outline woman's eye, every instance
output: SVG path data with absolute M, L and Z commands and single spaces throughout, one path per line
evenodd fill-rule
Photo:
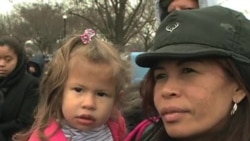
M 6 62 L 10 62 L 12 59 L 8 57 L 9 58 L 5 58 Z
M 195 72 L 195 70 L 191 68 L 183 68 L 182 71 L 184 73 L 188 73 Z
M 186 7 L 188 8 L 183 8 L 183 10 L 191 10 L 195 8 Z
M 157 80 L 165 78 L 167 76 L 164 74 L 156 74 L 154 78 L 156 79 L 154 80 Z

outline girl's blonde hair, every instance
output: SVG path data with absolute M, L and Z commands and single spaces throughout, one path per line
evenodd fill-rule
M 112 69 L 113 67 L 113 76 L 117 83 L 116 88 L 117 93 L 116 98 L 118 109 L 122 102 L 121 97 L 119 93 L 123 92 L 125 88 L 129 85 L 130 79 L 130 66 L 128 61 L 121 59 L 120 53 L 110 44 L 101 40 L 96 37 L 93 38 L 89 43 L 85 45 L 82 43 L 80 35 L 73 35 L 68 39 L 62 47 L 58 49 L 55 55 L 49 64 L 41 81 L 40 88 L 40 100 L 37 109 L 35 117 L 35 121 L 32 127 L 29 131 L 25 133 L 21 133 L 17 134 L 13 137 L 15 141 L 20 140 L 27 140 L 34 130 L 37 130 L 38 134 L 42 140 L 49 140 L 44 134 L 44 130 L 47 128 L 51 121 L 51 119 L 55 119 L 59 121 L 63 119 L 63 116 L 61 108 L 62 104 L 62 97 L 64 86 L 68 76 L 69 67 L 70 63 L 69 62 L 71 58 L 77 56 L 80 60 L 82 56 L 83 57 L 94 63 L 102 63 L 109 64 Z M 116 115 L 112 115 L 111 119 L 112 117 L 115 120 Z M 100 67 L 95 69 L 101 69 Z M 113 114 L 118 114 L 117 112 Z M 84 66 L 81 67 L 84 69 Z

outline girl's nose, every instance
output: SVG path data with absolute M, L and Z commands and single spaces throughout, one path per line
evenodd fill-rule
M 82 108 L 90 110 L 95 110 L 96 108 L 96 99 L 94 95 L 95 94 L 89 93 L 87 93 L 83 98 L 82 104 Z

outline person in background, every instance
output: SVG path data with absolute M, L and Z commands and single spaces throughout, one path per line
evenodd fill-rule
M 168 18 L 165 18 L 156 32 L 154 45 L 151 51 L 137 56 L 136 62 L 139 66 L 150 68 L 144 80 L 140 90 L 143 100 L 143 106 L 144 110 L 147 114 L 147 119 L 139 124 L 127 137 L 124 141 L 219 141 L 250 141 L 250 45 L 250 21 L 241 13 L 225 7 L 217 6 L 212 7 L 190 10 L 175 11 L 169 14 Z
M 123 105 L 126 105 L 121 108 L 122 115 L 123 114 L 126 121 L 126 125 L 127 125 L 128 132 L 133 130 L 141 121 L 145 119 L 145 117 L 142 109 L 142 99 L 140 95 L 139 90 L 140 83 L 132 83 L 126 90 L 124 93 L 125 93 L 123 97 L 124 97 L 125 104 Z
M 32 56 L 30 60 L 27 63 L 27 72 L 31 74 L 31 75 L 35 77 L 40 78 L 43 73 L 45 63 L 44 56 L 42 55 L 35 55 L 33 56 Z
M 0 141 L 10 141 L 13 134 L 21 130 L 28 128 L 32 124 L 33 120 L 33 111 L 37 105 L 38 99 L 38 88 L 39 84 L 37 79 L 25 73 L 26 65 L 26 56 L 25 52 L 23 48 L 15 38 L 11 37 L 3 36 L 5 37 L 0 37 Z
M 250 15 L 249 8 L 250 10 L 249 1 L 241 0 L 237 1 L 233 0 L 156 0 L 155 4 L 156 8 L 156 15 L 158 23 L 159 23 L 171 12 L 177 10 L 185 10 L 201 8 L 218 5 L 232 9 L 243 13 L 246 17 L 246 18 L 250 19 Z
M 139 123 L 145 118 L 143 114 L 142 109 L 141 101 L 142 101 L 141 97 L 139 93 L 139 87 L 144 77 L 148 70 L 148 68 L 144 68 L 139 66 L 135 63 L 135 57 L 144 52 L 131 52 L 128 59 L 130 62 L 132 69 L 132 80 L 131 84 L 126 90 L 124 96 L 125 105 L 127 105 L 121 108 L 123 114 L 126 120 L 128 131 L 130 131 Z
M 156 0 L 156 16 L 159 22 L 160 22 L 171 12 L 178 10 L 184 10 L 195 9 L 199 8 L 199 4 L 198 0 Z
M 27 62 L 32 58 L 33 54 L 32 50 L 30 49 L 25 49 L 26 55 L 26 60 Z
M 87 28 L 83 34 L 70 37 L 62 47 L 58 50 L 53 58 L 49 63 L 46 70 L 47 72 L 42 79 L 41 84 L 41 97 L 35 117 L 35 121 L 31 129 L 24 133 L 17 133 L 13 138 L 14 141 L 22 141 L 26 140 L 33 141 L 78 141 L 83 140 L 122 141 L 127 132 L 125 121 L 120 111 L 121 99 L 125 88 L 130 81 L 130 68 L 129 63 L 121 58 L 119 52 L 111 45 L 95 37 L 95 31 Z

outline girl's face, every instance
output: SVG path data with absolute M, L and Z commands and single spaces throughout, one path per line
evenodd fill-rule
M 193 139 L 196 137 L 200 140 L 204 140 L 213 134 L 219 132 L 230 116 L 230 112 L 234 101 L 240 102 L 244 98 L 245 94 L 243 91 L 233 79 L 227 75 L 218 62 L 210 60 L 191 60 L 187 61 L 179 60 L 173 60 L 169 61 L 164 61 L 159 63 L 154 72 L 154 78 L 156 83 L 154 89 L 154 100 L 155 106 L 163 121 L 166 132 L 172 137 L 186 140 L 189 138 Z M 205 132 L 205 136 L 203 136 Z
M 115 91 L 116 83 L 113 76 L 112 66 L 105 64 L 99 64 L 91 62 L 87 60 L 81 61 L 73 58 L 70 62 L 70 66 L 68 78 L 65 85 L 63 96 L 62 111 L 65 119 L 69 125 L 77 129 L 86 131 L 100 126 L 106 123 L 110 117 L 113 110 L 115 106 L 115 101 L 116 89 Z
M 5 77 L 9 75 L 15 68 L 17 64 L 18 60 L 18 58 L 14 51 L 8 46 L 4 45 L 5 46 L 0 46 L 0 77 Z

